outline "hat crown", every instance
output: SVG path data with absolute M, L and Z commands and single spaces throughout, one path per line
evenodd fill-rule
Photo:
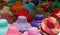
M 8 30 L 7 34 L 19 34 L 18 28 L 14 26 L 11 26 Z
M 28 30 L 28 34 L 31 35 L 35 35 L 39 33 L 38 29 L 34 27 L 32 27 Z
M 45 17 L 41 14 L 38 14 L 35 16 L 35 20 L 41 20 Z
M 27 23 L 27 18 L 24 16 L 19 16 L 17 20 L 18 23 Z
M 8 26 L 8 21 L 5 19 L 0 19 L 0 27 L 3 27 Z

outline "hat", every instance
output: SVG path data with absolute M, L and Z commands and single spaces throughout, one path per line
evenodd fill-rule
M 10 25 L 7 21 L 6 19 L 0 19 L 0 35 L 5 35 L 5 34 L 10 26 Z
M 7 3 L 8 6 L 11 6 L 15 4 L 15 2 L 22 2 L 24 0 L 9 0 Z
M 30 29 L 22 34 L 23 35 L 41 35 L 41 34 L 36 27 L 33 27 L 29 28 Z
M 54 15 L 60 12 L 60 8 L 57 8 L 53 9 L 53 10 L 51 14 L 52 15 Z
M 35 27 L 39 28 L 40 23 L 41 23 L 44 18 L 44 15 L 40 14 L 38 14 L 34 17 L 36 18 L 32 20 L 31 23 L 32 26 Z
M 27 29 L 31 27 L 30 23 L 28 23 L 27 18 L 24 16 L 19 16 L 16 22 L 11 25 L 16 26 L 18 27 L 19 31 L 23 31 L 23 32 L 27 30 L 29 30 Z
M 14 21 L 15 20 L 11 17 L 12 16 L 7 13 L 2 13 L 2 15 L 1 15 L 3 19 L 9 20 L 8 21 L 11 25 Z
M 28 21 L 30 22 L 32 19 L 32 18 L 29 13 L 29 10 L 25 8 L 21 9 L 21 10 L 16 12 L 14 15 L 17 19 L 18 16 L 26 16 Z
M 35 16 L 35 20 L 40 20 L 44 19 L 44 15 L 42 14 L 38 14 Z
M 9 15 L 13 15 L 10 10 L 10 7 L 6 6 L 4 6 L 2 10 L 0 10 L 1 15 L 3 13 L 8 13 Z
M 29 12 L 30 15 L 34 13 L 34 11 L 35 5 L 33 3 L 29 3 L 27 4 L 22 4 L 24 5 L 21 7 L 26 8 L 30 11 Z
M 44 19 L 41 24 L 43 31 L 44 31 L 49 34 L 52 35 L 54 35 L 58 33 L 58 32 L 57 28 L 58 24 L 57 20 L 53 17 L 49 17 L 49 18 Z
M 14 12 L 18 11 L 18 10 L 22 9 L 22 2 L 17 1 L 11 8 L 11 11 Z
M 21 12 L 22 13 L 23 12 L 27 14 L 29 14 L 29 10 L 26 8 L 23 8 L 17 12 Z
M 55 16 L 59 18 L 60 18 L 60 8 L 56 8 L 52 11 L 51 15 Z
M 21 34 L 16 26 L 10 26 L 6 34 L 7 35 L 21 35 Z

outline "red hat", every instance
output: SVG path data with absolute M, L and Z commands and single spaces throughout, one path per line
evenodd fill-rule
M 53 10 L 51 14 L 52 15 L 54 15 L 60 12 L 60 8 L 57 8 L 53 9 Z
M 14 21 L 12 17 L 7 13 L 3 13 L 2 16 L 3 19 L 7 19 L 10 24 L 12 24 Z
M 23 12 L 27 14 L 29 14 L 29 10 L 25 8 L 23 8 L 17 12 Z
M 14 16 L 15 17 L 17 18 L 19 16 L 26 16 L 29 22 L 33 19 L 32 18 L 29 14 L 29 11 L 27 9 L 23 8 L 23 9 L 15 13 Z

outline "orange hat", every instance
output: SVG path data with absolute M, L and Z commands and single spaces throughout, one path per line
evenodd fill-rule
M 17 1 L 11 8 L 11 11 L 16 12 L 16 11 L 21 9 L 22 7 L 22 2 Z

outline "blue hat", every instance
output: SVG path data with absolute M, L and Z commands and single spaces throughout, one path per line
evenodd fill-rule
M 44 15 L 40 14 L 38 14 L 35 16 L 35 20 L 37 20 L 42 21 L 40 20 L 44 19 Z
M 40 28 L 39 27 L 40 24 L 44 18 L 44 15 L 40 14 L 37 14 L 35 17 L 35 19 L 31 21 L 31 25 L 34 27 Z
M 10 26 L 10 25 L 6 19 L 0 19 L 0 35 L 5 35 L 5 34 Z

